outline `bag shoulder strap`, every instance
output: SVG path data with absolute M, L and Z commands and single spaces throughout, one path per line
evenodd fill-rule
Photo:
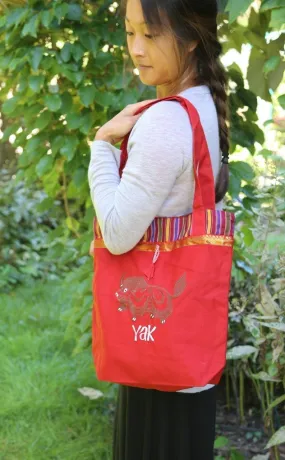
M 215 210 L 215 192 L 214 179 L 210 155 L 205 135 L 198 112 L 191 102 L 180 96 L 172 96 L 154 101 L 139 109 L 135 114 L 139 114 L 158 102 L 165 101 L 178 101 L 186 111 L 187 111 L 193 132 L 193 162 L 195 182 L 195 190 L 193 208 L 193 212 L 200 210 L 203 211 L 210 209 Z M 121 155 L 120 174 L 121 176 L 128 158 L 127 147 L 130 134 L 127 134 L 122 142 L 121 147 L 122 154 Z

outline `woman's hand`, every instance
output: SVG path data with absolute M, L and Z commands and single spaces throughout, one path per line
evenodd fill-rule
M 139 118 L 141 117 L 142 113 L 138 115 L 134 115 L 138 109 L 148 104 L 154 100 L 147 100 L 134 104 L 130 104 L 112 119 L 104 125 L 99 129 L 96 135 L 95 140 L 102 140 L 114 144 L 121 141 L 131 130 Z

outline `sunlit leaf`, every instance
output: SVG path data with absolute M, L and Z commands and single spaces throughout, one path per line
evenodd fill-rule
M 271 329 L 277 330 L 280 331 L 285 332 L 285 323 L 277 322 L 265 323 L 267 322 L 260 322 L 260 324 Z
M 229 439 L 224 436 L 220 436 L 218 437 L 217 437 L 214 444 L 214 448 L 216 449 L 220 449 L 229 445 Z
M 234 360 L 239 359 L 246 358 L 255 353 L 259 350 L 255 347 L 247 345 L 240 345 L 242 346 L 237 346 L 227 351 L 227 359 L 230 360 Z
M 237 19 L 238 16 L 246 12 L 246 11 L 251 4 L 253 0 L 239 0 L 238 2 L 235 0 L 228 0 L 227 6 L 226 7 L 226 11 L 230 12 L 229 13 L 229 18 L 231 23 L 232 22 Z
M 271 447 L 279 445 L 285 443 L 285 426 L 283 426 L 273 435 L 267 444 L 266 448 L 271 448 Z
M 281 95 L 278 99 L 278 101 L 281 107 L 285 110 L 285 94 Z

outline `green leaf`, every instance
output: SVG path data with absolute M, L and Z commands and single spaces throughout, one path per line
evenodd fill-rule
M 233 198 L 237 198 L 238 197 L 241 190 L 241 180 L 240 178 L 233 175 L 232 171 L 230 169 L 230 178 L 229 189 L 229 193 Z
M 258 33 L 254 32 L 251 30 L 247 30 L 244 35 L 249 42 L 251 44 L 255 47 L 260 48 L 260 49 L 265 51 L 267 47 L 267 44 L 264 36 L 262 34 L 262 36 Z
M 67 217 L 65 220 L 67 228 L 72 231 L 78 231 L 80 227 L 80 223 L 75 219 L 72 217 Z
M 113 105 L 115 101 L 115 97 L 114 93 L 101 92 L 97 91 L 96 90 L 95 98 L 95 102 L 102 106 L 103 107 L 109 107 Z M 132 102 L 134 102 L 133 100 Z M 126 103 L 125 105 L 127 105 Z
M 70 4 L 68 10 L 67 17 L 69 20 L 80 21 L 82 17 L 82 9 L 80 5 L 78 4 Z
M 63 3 L 61 4 L 56 6 L 54 11 L 55 15 L 59 22 L 61 22 L 62 18 L 63 20 L 67 14 L 69 9 L 69 5 L 67 3 Z
M 258 152 L 258 155 L 260 155 L 267 159 L 271 157 L 272 157 L 273 153 L 271 150 L 266 149 L 262 149 L 262 150 Z
M 75 171 L 73 178 L 74 182 L 76 187 L 79 188 L 83 185 L 86 184 L 86 169 L 82 167 L 81 167 Z
M 6 142 L 12 134 L 15 134 L 19 127 L 17 123 L 16 123 L 7 127 L 4 131 L 3 136 L 1 140 L 1 142 Z
M 229 0 L 227 4 L 226 9 L 229 13 L 229 19 L 230 23 L 231 23 L 236 20 L 238 16 L 244 14 L 252 3 L 252 0 L 238 0 L 240 1 L 234 0 Z
M 285 69 L 285 62 L 284 62 L 280 60 L 278 65 L 277 66 L 273 71 L 268 74 L 268 84 L 270 88 L 274 91 L 277 89 L 283 78 Z
M 271 101 L 268 85 L 263 73 L 263 69 L 266 61 L 266 56 L 263 52 L 253 47 L 250 56 L 248 69 L 247 73 L 247 77 L 249 84 L 250 89 L 258 96 L 262 98 L 267 101 Z
M 25 20 L 29 14 L 29 10 L 26 8 L 17 8 L 8 15 L 6 19 L 6 23 L 7 27 L 13 26 L 17 26 L 23 22 L 25 21 Z
M 244 105 L 249 107 L 253 112 L 256 112 L 257 108 L 257 98 L 255 94 L 251 91 L 244 88 L 238 88 L 236 92 L 236 94 L 240 100 Z
M 244 226 L 241 230 L 244 236 L 243 240 L 247 247 L 248 246 L 252 246 L 250 245 L 254 242 L 254 238 L 252 232 L 248 227 Z
M 62 103 L 61 109 L 61 113 L 65 114 L 71 111 L 73 103 L 73 99 L 71 95 L 66 91 L 61 95 Z
M 266 75 L 270 72 L 274 71 L 279 64 L 280 62 L 280 57 L 278 56 L 271 56 L 270 59 L 269 59 L 265 62 L 263 70 L 265 75 Z
M 217 437 L 214 444 L 214 448 L 216 449 L 220 449 L 225 447 L 229 445 L 229 439 L 224 436 L 221 436 Z
M 38 14 L 36 14 L 26 23 L 22 31 L 21 36 L 24 37 L 29 35 L 35 38 L 37 38 L 37 32 L 40 20 L 40 15 Z
M 235 449 L 232 449 L 230 456 L 230 459 L 228 460 L 245 460 L 244 457 L 244 455 Z
M 59 180 L 60 182 L 60 176 L 59 178 L 60 173 L 58 172 L 57 168 L 54 167 L 49 173 L 43 175 L 41 180 L 43 181 L 44 189 L 49 196 L 52 197 L 56 198 L 56 197 L 60 190 L 60 185 Z
M 94 101 L 96 93 L 96 88 L 95 90 L 94 86 L 88 85 L 90 86 L 81 87 L 79 90 L 79 96 L 82 103 L 85 107 L 89 107 Z
M 41 19 L 42 25 L 46 28 L 48 28 L 50 25 L 54 17 L 54 11 L 52 10 L 46 10 L 41 12 Z
M 62 68 L 61 73 L 73 83 L 77 86 L 79 84 L 80 84 L 83 79 L 85 75 L 86 74 L 82 71 L 73 72 L 65 68 Z
M 271 15 L 270 27 L 274 29 L 283 29 L 285 22 L 285 8 L 281 8 L 277 9 L 273 9 Z
M 37 152 L 42 143 L 42 137 L 39 135 L 37 135 L 28 140 L 28 141 L 26 145 L 26 151 L 29 153 Z
M 43 55 L 44 50 L 40 47 L 35 47 L 37 48 L 32 49 L 30 53 L 31 58 L 30 60 L 32 67 L 33 71 L 37 71 L 41 62 Z
M 281 95 L 278 99 L 278 101 L 280 105 L 283 109 L 284 111 L 285 109 L 285 94 Z
M 5 43 L 6 43 L 8 47 L 13 46 L 15 47 L 21 39 L 19 29 L 17 28 L 15 28 L 10 31 L 6 31 L 5 38 Z M 14 61 L 15 63 L 16 59 L 15 59 L 11 61 L 13 62 Z M 12 65 L 12 63 L 11 62 L 10 69 Z M 20 59 L 19 62 L 21 61 Z
M 243 75 L 241 70 L 237 64 L 233 64 L 229 67 L 228 68 L 228 72 L 229 76 L 238 86 L 243 87 L 244 87 L 244 80 Z
M 272 436 L 266 446 L 266 448 L 271 448 L 271 447 L 285 443 L 285 426 L 283 426 Z
M 51 209 L 54 205 L 54 199 L 49 197 L 47 198 L 46 198 L 41 202 L 37 204 L 36 208 L 38 212 L 42 212 L 41 213 Z
M 2 110 L 4 114 L 12 114 L 17 107 L 17 106 L 19 102 L 19 97 L 17 96 L 15 96 L 5 101 L 2 106 L 1 109 Z
M 81 125 L 83 121 L 82 115 L 79 113 L 69 113 L 66 118 L 68 128 L 71 129 L 78 129 Z
M 92 112 L 89 112 L 82 117 L 82 122 L 80 130 L 83 134 L 88 135 L 92 127 L 94 122 Z
M 29 77 L 29 86 L 32 90 L 32 91 L 36 93 L 40 92 L 41 89 L 44 83 L 45 79 L 43 75 L 37 76 L 33 76 L 33 75 Z
M 279 397 L 270 404 L 267 409 L 266 412 L 267 413 L 275 407 L 280 404 L 284 402 L 285 402 L 285 394 Z
M 242 346 L 237 346 L 233 348 L 228 350 L 227 355 L 227 359 L 230 360 L 235 360 L 239 359 L 246 358 L 255 353 L 259 350 L 258 349 L 252 346 L 246 345 Z
M 57 94 L 53 94 L 49 95 L 49 94 L 44 97 L 44 102 L 47 107 L 51 112 L 55 112 L 59 110 L 61 107 L 62 102 L 60 96 Z
M 280 7 L 284 6 L 284 0 L 263 0 L 261 6 L 260 11 L 264 11 L 276 8 L 280 8 Z
M 78 34 L 79 37 L 82 44 L 87 50 L 92 52 L 93 56 L 95 57 L 98 50 L 100 39 L 98 36 L 93 36 L 95 35 L 91 34 L 88 32 L 79 31 Z
M 54 139 L 51 140 L 51 147 L 53 155 L 55 155 L 60 149 L 64 145 L 65 141 L 65 137 L 61 135 L 57 135 Z
M 278 376 L 278 369 L 276 365 L 277 364 L 272 363 L 268 368 L 268 375 L 269 373 L 270 377 L 274 377 Z
M 271 329 L 277 330 L 283 332 L 285 332 L 285 323 L 277 322 L 273 322 L 269 323 L 263 322 L 260 321 L 260 324 Z
M 230 164 L 230 168 L 232 173 L 237 177 L 242 180 L 250 181 L 255 177 L 255 173 L 253 169 L 249 164 L 242 161 L 232 161 Z
M 36 122 L 34 128 L 36 128 L 40 130 L 42 130 L 47 127 L 50 123 L 52 118 L 52 113 L 46 110 L 40 114 L 36 120 Z
M 42 177 L 45 174 L 51 171 L 53 167 L 54 161 L 54 157 L 53 159 L 52 155 L 47 155 L 47 154 L 43 157 L 42 157 L 36 167 L 36 170 L 38 177 Z
M 74 135 L 73 136 L 65 137 L 65 141 L 63 147 L 60 148 L 60 153 L 67 158 L 67 161 L 71 161 L 73 158 L 75 154 L 77 148 L 79 144 L 79 142 L 78 138 Z
M 84 332 L 89 331 L 92 323 L 92 316 L 91 311 L 87 311 L 83 316 L 80 323 L 79 328 L 80 326 L 81 333 L 86 333 Z M 89 304 L 92 305 L 92 304 L 93 303 Z
M 79 62 L 83 56 L 85 51 L 84 50 L 82 46 L 78 43 L 77 43 L 73 45 L 72 50 L 72 55 L 73 55 L 76 62 Z
M 60 55 L 61 57 L 64 62 L 68 62 L 69 61 L 71 57 L 71 53 L 72 47 L 71 43 L 65 43 L 65 44 L 62 49 L 61 48 Z

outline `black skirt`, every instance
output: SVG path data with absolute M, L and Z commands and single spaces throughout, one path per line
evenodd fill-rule
M 214 460 L 213 448 L 215 435 L 216 401 L 216 387 L 199 393 L 189 393 L 165 392 L 120 386 L 118 392 L 118 399 L 116 411 L 114 430 L 113 460 Z

